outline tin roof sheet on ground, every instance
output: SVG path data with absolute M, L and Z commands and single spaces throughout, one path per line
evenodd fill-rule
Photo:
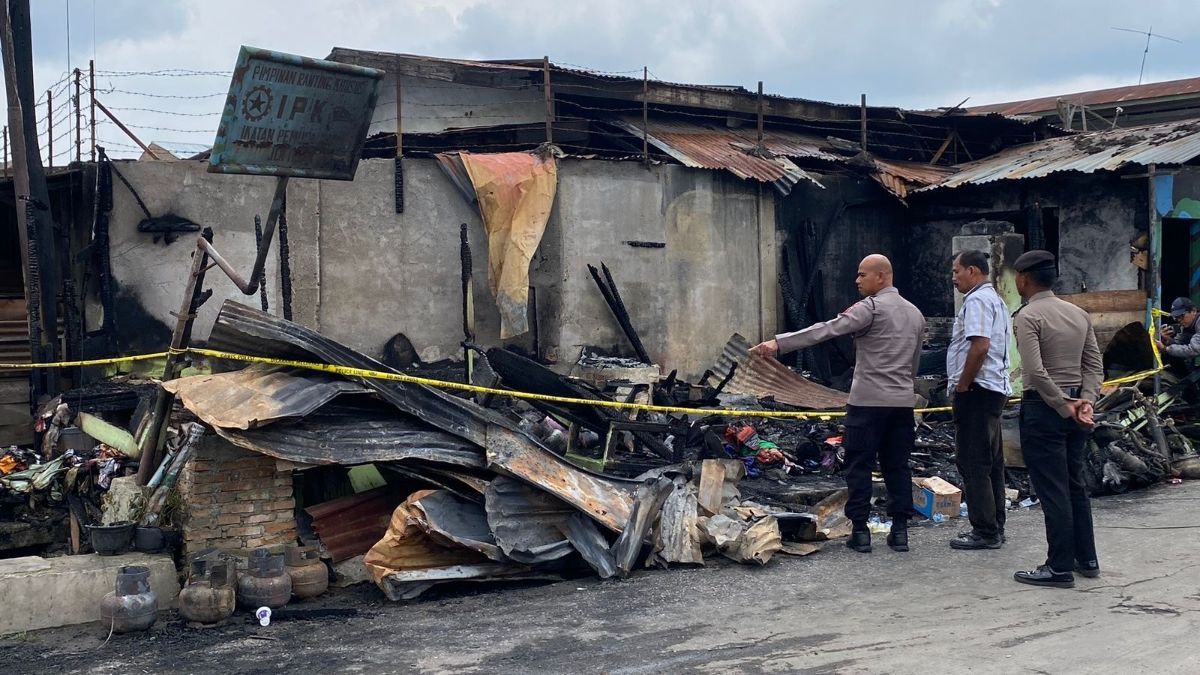
M 179 397 L 187 408 L 211 426 L 226 428 L 249 429 L 265 425 L 277 420 L 303 417 L 343 394 L 368 394 L 370 389 L 339 377 L 316 372 L 258 364 L 253 364 L 240 371 L 180 378 L 162 383 L 163 388 Z
M 235 445 L 280 459 L 305 464 L 335 464 L 346 465 L 405 460 L 421 460 L 455 467 L 484 468 L 484 455 L 482 449 L 449 433 L 431 427 L 409 416 L 386 410 L 370 410 L 332 404 L 293 422 L 281 422 L 255 429 L 242 430 L 216 427 L 217 432 Z
M 752 357 L 749 352 L 750 343 L 740 334 L 734 334 L 726 345 L 714 369 L 715 374 L 724 377 L 729 371 L 733 363 L 737 363 L 738 367 L 732 380 L 726 387 L 727 392 L 753 395 L 760 398 L 772 397 L 778 402 L 797 407 L 820 410 L 842 408 L 846 405 L 848 397 L 846 393 L 831 389 L 805 379 L 775 359 Z
M 1042 177 L 1053 173 L 1067 171 L 1090 173 L 1100 170 L 1117 170 L 1126 165 L 1181 164 L 1200 156 L 1200 121 L 1191 120 L 1166 124 L 1085 133 L 1013 147 L 986 159 L 960 165 L 957 172 L 928 189 L 987 183 L 992 181 Z

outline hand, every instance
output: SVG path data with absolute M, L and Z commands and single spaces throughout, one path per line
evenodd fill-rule
M 954 389 L 955 393 L 964 393 L 969 391 L 970 384 L 965 384 L 961 381 L 957 383 Z
M 1164 339 L 1172 339 L 1175 335 L 1175 328 L 1169 325 L 1165 325 L 1161 327 L 1160 336 Z
M 749 350 L 752 355 L 768 358 L 777 358 L 779 351 L 777 341 L 773 339 L 761 343 L 753 347 Z
M 1094 404 L 1090 401 L 1080 400 L 1075 407 L 1074 418 L 1079 425 L 1089 429 L 1094 428 L 1095 424 L 1094 417 Z

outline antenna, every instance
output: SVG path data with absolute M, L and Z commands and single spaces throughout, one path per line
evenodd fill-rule
M 1151 38 L 1159 38 L 1182 44 L 1181 40 L 1158 34 L 1152 33 L 1152 25 L 1145 31 L 1134 29 L 1115 27 L 1110 27 L 1115 30 L 1134 33 L 1146 36 L 1146 41 L 1141 62 L 1139 73 L 1138 85 L 1142 84 L 1143 77 L 1146 60 L 1149 51 Z

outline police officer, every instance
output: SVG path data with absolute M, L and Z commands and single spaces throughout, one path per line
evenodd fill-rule
M 867 526 L 872 492 L 871 475 L 878 456 L 888 492 L 888 511 L 893 524 L 886 543 L 896 551 L 908 551 L 907 523 L 912 511 L 912 489 L 909 459 L 914 443 L 914 378 L 918 368 L 926 320 L 915 306 L 902 298 L 893 284 L 892 264 L 886 257 L 876 254 L 865 257 L 858 267 L 856 285 L 864 299 L 842 312 L 838 317 L 757 345 L 751 350 L 755 355 L 770 357 L 804 348 L 844 335 L 854 335 L 856 351 L 854 375 L 847 408 L 843 446 L 846 452 L 848 497 L 844 512 L 854 525 L 848 547 L 860 552 L 871 552 L 871 535 Z
M 1072 570 L 1090 578 L 1099 575 L 1089 498 L 1084 480 L 1085 447 L 1093 422 L 1093 404 L 1100 390 L 1103 372 L 1101 357 L 1089 315 L 1083 310 L 1055 296 L 1051 289 L 1057 278 L 1054 256 L 1046 250 L 1030 250 L 1013 263 L 1017 274 L 1017 290 L 1027 303 L 1013 315 L 1013 327 L 1021 362 L 1024 387 L 1020 416 L 1020 434 L 1022 450 L 1032 484 L 1041 501 L 1049 552 L 1046 563 L 1031 571 L 1016 571 L 1014 580 L 1025 584 L 1068 588 L 1074 585 Z

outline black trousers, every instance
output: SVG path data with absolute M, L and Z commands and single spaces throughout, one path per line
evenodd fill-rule
M 913 407 L 866 407 L 849 405 L 847 409 L 843 446 L 845 450 L 848 497 L 845 509 L 846 516 L 860 528 L 869 519 L 872 490 L 871 475 L 877 460 L 883 474 L 888 493 L 888 513 L 892 518 L 908 519 L 912 512 L 912 486 L 909 460 L 915 441 Z
M 964 497 L 968 506 L 970 524 L 979 536 L 991 539 L 999 536 L 1004 530 L 1006 514 L 1005 472 L 1001 434 L 1001 414 L 1007 398 L 1004 394 L 973 385 L 967 392 L 955 392 L 952 404 L 955 426 L 956 460 L 964 485 Z
M 1076 561 L 1087 562 L 1097 560 L 1092 517 L 1084 476 L 1085 451 L 1089 433 L 1070 419 L 1063 418 L 1052 408 L 1037 398 L 1026 398 L 1022 401 L 1020 415 L 1020 430 L 1022 450 L 1031 481 L 1041 502 L 1045 523 L 1048 551 L 1047 564 L 1056 572 L 1071 572 Z

